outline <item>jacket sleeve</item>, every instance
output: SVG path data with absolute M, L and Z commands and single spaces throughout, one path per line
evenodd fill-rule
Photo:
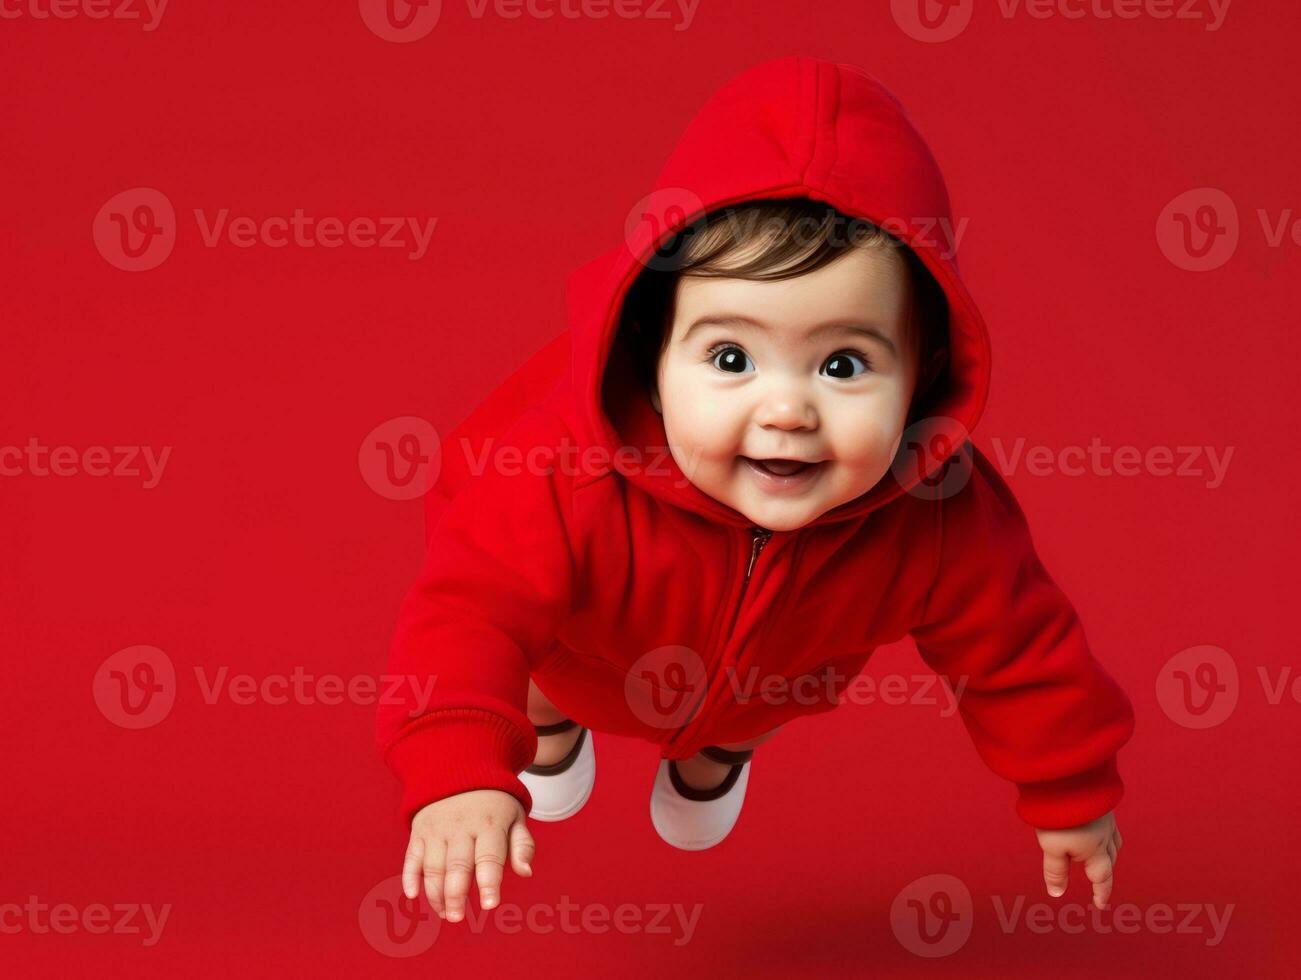
M 1093 656 L 1074 608 L 1046 571 L 1036 553 L 1023 512 L 1002 477 L 972 444 L 973 467 L 966 485 L 940 502 L 938 567 L 918 624 L 911 630 L 923 660 L 960 692 L 958 710 L 980 756 L 994 773 L 1017 784 L 1017 813 L 1036 828 L 1057 829 L 1082 825 L 1112 810 L 1124 794 L 1115 756 L 1133 733 L 1133 707 L 1122 689 Z
M 457 486 L 429 530 L 426 555 L 417 580 L 401 604 L 387 674 L 395 695 L 380 698 L 376 721 L 377 747 L 403 786 L 400 815 L 407 824 L 418 810 L 431 802 L 475 789 L 496 789 L 512 794 L 528 812 L 533 800 L 518 775 L 533 760 L 538 740 L 526 713 L 530 664 L 547 649 L 568 609 L 572 587 L 572 555 L 567 524 L 570 483 L 557 456 L 562 424 L 543 409 L 531 408 L 498 439 L 486 439 L 487 457 L 451 443 L 443 446 L 443 468 L 483 468 L 477 475 L 443 473 L 439 487 Z

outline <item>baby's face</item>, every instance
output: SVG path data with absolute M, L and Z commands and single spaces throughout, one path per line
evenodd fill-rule
M 661 415 L 675 461 L 696 487 L 772 531 L 795 529 L 872 488 L 887 472 L 900 443 L 917 375 L 917 355 L 909 339 L 911 292 L 904 258 L 891 247 L 857 247 L 812 273 L 781 281 L 769 282 L 684 276 L 679 282 L 669 342 L 659 361 L 652 402 Z M 791 476 L 768 474 L 755 460 L 796 460 L 810 464 Z

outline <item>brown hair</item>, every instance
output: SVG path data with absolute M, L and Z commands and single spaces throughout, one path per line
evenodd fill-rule
M 946 346 L 948 307 L 943 290 L 907 244 L 866 219 L 848 216 L 828 204 L 804 198 L 753 201 L 713 211 L 674 236 L 646 262 L 646 267 L 631 286 L 625 299 L 620 330 L 628 343 L 640 378 L 648 388 L 653 383 L 659 360 L 668 343 L 678 279 L 685 275 L 775 282 L 816 271 L 854 247 L 900 247 L 913 290 L 914 316 L 910 318 L 904 343 L 913 345 L 919 370 L 918 388 L 913 401 L 915 407 L 924 397 L 927 380 L 923 375 L 929 357 Z

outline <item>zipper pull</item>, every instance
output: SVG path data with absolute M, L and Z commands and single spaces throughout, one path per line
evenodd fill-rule
M 746 574 L 746 581 L 748 582 L 756 560 L 759 554 L 771 536 L 773 532 L 765 528 L 756 525 L 752 527 L 752 547 L 750 559 Z

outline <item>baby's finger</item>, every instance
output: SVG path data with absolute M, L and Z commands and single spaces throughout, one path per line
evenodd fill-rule
M 1114 838 L 1118 848 L 1123 845 L 1123 840 L 1118 827 L 1115 832 Z
M 1070 859 L 1065 853 L 1045 851 L 1043 868 L 1044 880 L 1049 894 L 1053 897 L 1059 897 L 1064 894 L 1069 880 L 1069 873 Z
M 533 872 L 531 864 L 536 850 L 536 845 L 523 816 L 511 826 L 509 843 L 512 865 L 515 873 L 524 876 L 531 876 Z
M 1085 875 L 1093 884 L 1093 892 L 1094 904 L 1100 909 L 1106 908 L 1111 896 L 1113 884 L 1113 863 L 1110 856 L 1103 851 L 1097 851 L 1085 861 Z
M 1108 841 L 1107 851 L 1112 863 L 1114 874 L 1114 869 L 1117 862 L 1118 846 L 1114 840 Z
M 466 832 L 452 838 L 448 843 L 444 892 L 448 921 L 459 921 L 464 916 L 466 903 L 474 867 L 474 839 Z
M 480 907 L 485 910 L 493 908 L 499 903 L 501 882 L 503 878 L 507 847 L 505 835 L 496 829 L 477 835 L 475 842 L 475 874 L 478 890 Z
M 440 917 L 445 917 L 445 907 L 443 897 L 443 892 L 445 873 L 445 861 L 446 843 L 441 839 L 431 839 L 424 844 L 422 866 L 425 894 L 430 905 Z
M 424 848 L 424 842 L 422 837 L 413 834 L 405 855 L 402 873 L 402 887 L 405 897 L 409 899 L 415 899 L 419 893 L 421 864 Z

